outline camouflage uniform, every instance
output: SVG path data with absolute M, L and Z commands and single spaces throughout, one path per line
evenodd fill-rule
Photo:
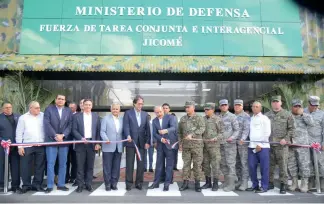
M 196 114 L 190 117 L 187 115 L 181 117 L 178 127 L 178 132 L 180 141 L 182 145 L 183 173 L 183 180 L 190 180 L 191 166 L 191 162 L 193 162 L 193 168 L 195 180 L 200 180 L 201 171 L 203 158 L 203 140 L 189 140 L 183 139 L 188 135 L 192 135 L 192 139 L 202 139 L 202 135 L 205 130 L 205 123 L 203 117 Z M 186 102 L 186 105 L 190 103 Z
M 236 179 L 236 162 L 237 146 L 235 140 L 237 139 L 239 131 L 239 124 L 234 114 L 228 111 L 225 113 L 221 113 L 220 116 L 224 124 L 224 139 L 221 143 L 220 148 L 221 146 L 221 163 L 220 167 L 223 174 L 225 178 L 225 188 L 223 188 L 224 192 L 228 185 L 231 190 L 232 186 L 232 179 L 234 183 Z M 220 105 L 227 104 L 228 104 L 228 101 L 223 99 L 224 100 L 220 100 Z M 230 138 L 234 139 L 233 140 L 233 142 L 229 143 L 225 141 Z
M 307 130 L 308 130 L 309 138 L 309 143 L 317 142 L 321 144 L 323 147 L 324 143 L 324 112 L 321 110 L 317 110 L 311 113 L 310 113 L 308 108 L 307 107 L 304 111 L 305 113 L 309 113 L 312 117 L 314 121 L 314 126 L 309 126 Z M 324 154 L 322 150 L 322 154 L 318 153 L 317 156 L 318 160 L 318 164 L 319 176 L 323 178 L 322 179 L 321 183 L 323 183 L 321 188 L 324 190 Z M 309 100 L 310 103 L 314 105 L 319 105 L 319 97 L 317 97 L 311 96 Z M 314 176 L 314 171 L 312 171 L 310 176 Z M 311 157 L 312 162 L 315 161 Z M 312 155 L 313 151 L 311 154 Z
M 207 118 L 207 116 L 204 117 L 206 126 L 206 129 L 203 135 L 203 139 L 212 139 L 216 138 L 218 140 L 215 142 L 205 141 L 204 143 L 203 158 L 203 170 L 206 177 L 211 177 L 218 179 L 219 178 L 220 164 L 221 157 L 220 150 L 220 142 L 223 138 L 224 125 L 222 121 L 219 116 L 214 115 L 209 118 Z M 211 175 L 211 169 L 212 171 L 212 176 Z
M 242 180 L 246 185 L 249 177 L 248 160 L 248 143 L 245 143 L 242 145 L 237 145 L 236 169 L 236 174 L 238 178 L 238 185 L 242 184 Z M 236 114 L 237 120 L 239 124 L 239 129 L 238 140 L 245 140 L 247 139 L 249 135 L 250 125 L 250 116 L 246 113 L 243 110 L 240 114 Z M 243 101 L 241 100 L 234 100 L 234 105 L 235 105 L 239 104 L 243 106 Z M 243 190 L 243 186 L 242 189 L 239 190 Z
M 282 109 L 278 112 L 270 111 L 265 114 L 271 121 L 271 129 L 270 142 L 279 142 L 284 138 L 288 144 L 289 143 L 294 134 L 295 128 L 294 119 L 291 113 L 286 110 Z M 287 185 L 288 181 L 288 169 L 287 171 L 288 163 L 289 147 L 286 145 L 275 144 L 271 144 L 270 153 L 270 176 L 269 183 L 273 184 L 274 180 L 274 172 L 276 164 L 278 162 L 279 170 L 279 178 L 282 184 Z M 281 96 L 273 96 L 271 101 L 281 101 Z

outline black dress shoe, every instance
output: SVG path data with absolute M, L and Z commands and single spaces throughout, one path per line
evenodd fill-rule
M 280 189 L 280 194 L 286 194 L 286 184 L 282 183 L 281 182 Z
M 15 191 L 19 194 L 23 194 L 27 193 L 30 189 L 31 188 L 23 188 L 21 189 L 17 191 Z
M 66 191 L 70 191 L 68 190 L 70 189 L 65 186 L 61 187 L 57 187 L 57 190 Z
M 248 188 L 247 187 L 246 191 L 255 191 L 260 188 L 259 187 L 258 185 L 257 187 L 253 188 L 254 187 Z
M 15 193 L 20 190 L 21 190 L 20 187 L 11 187 L 11 188 L 7 190 Z
M 174 171 L 180 171 L 176 168 L 173 168 Z
M 32 187 L 31 191 L 32 190 L 33 191 L 42 192 L 46 191 L 42 188 L 40 187 Z
M 72 187 L 78 186 L 77 182 L 74 182 L 72 186 L 74 186 Z
M 153 173 L 154 172 L 153 169 L 149 169 L 149 172 Z
M 164 186 L 163 191 L 169 191 L 169 186 Z
M 142 190 L 142 185 L 140 184 L 136 185 L 135 188 L 139 189 L 137 190 Z
M 262 188 L 263 187 L 259 188 L 258 188 L 253 192 L 258 193 L 263 193 L 267 192 L 267 190 Z
M 111 191 L 111 185 L 109 185 L 105 187 L 106 192 L 107 191 Z
M 51 193 L 53 190 L 53 188 L 47 188 L 45 191 L 45 193 Z
M 90 191 L 88 192 L 93 192 L 93 187 L 90 185 L 86 185 L 86 190 Z
M 131 190 L 131 186 L 126 186 L 126 190 L 129 191 Z
M 274 189 L 274 184 L 273 183 L 269 183 L 268 188 L 268 190 Z
M 74 183 L 75 181 L 75 179 L 69 179 L 68 183 Z
M 115 184 L 113 185 L 111 185 L 111 189 L 114 190 L 118 190 L 117 185 Z
M 81 193 L 83 190 L 83 185 L 82 187 L 80 186 L 79 185 L 76 191 L 77 193 Z
M 148 189 L 152 189 L 159 188 L 159 184 L 157 184 L 153 183 L 152 185 L 148 187 Z
M 95 176 L 93 176 L 93 179 L 97 179 L 97 177 Z
M 147 172 L 147 169 L 145 167 L 144 172 Z

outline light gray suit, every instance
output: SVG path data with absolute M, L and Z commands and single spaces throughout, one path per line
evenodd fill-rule
M 120 174 L 120 169 L 121 157 L 123 149 L 123 143 L 115 143 L 111 141 L 118 141 L 122 140 L 123 118 L 121 117 L 118 118 L 119 122 L 119 127 L 117 131 L 116 128 L 115 122 L 112 114 L 109 114 L 102 119 L 100 135 L 103 141 L 107 141 L 108 139 L 113 143 L 107 144 L 102 144 L 103 158 L 103 168 L 105 185 L 107 190 L 111 188 L 116 190 Z

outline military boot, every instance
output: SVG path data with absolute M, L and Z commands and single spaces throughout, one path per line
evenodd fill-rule
M 248 187 L 248 180 L 247 179 L 243 179 L 241 184 L 239 188 L 237 189 L 240 191 L 245 191 Z
M 292 186 L 291 184 L 288 188 L 289 191 L 295 191 L 298 187 L 298 177 L 293 177 L 292 180 Z
M 195 191 L 197 192 L 201 192 L 200 181 L 199 180 L 195 180 Z
M 218 186 L 218 179 L 214 178 L 213 181 L 212 191 L 217 191 L 219 187 Z
M 224 189 L 227 185 L 228 181 L 228 176 L 226 175 L 224 175 L 224 180 L 220 186 L 220 188 Z
M 308 191 L 308 178 L 302 178 L 301 182 L 300 191 L 303 193 L 307 193 Z
M 311 176 L 310 178 L 309 176 L 308 189 L 310 190 L 314 189 L 316 185 L 315 184 L 315 177 Z
M 211 179 L 211 177 L 207 177 L 206 175 L 206 183 L 200 188 L 203 189 L 212 188 Z
M 179 189 L 179 191 L 183 191 L 189 188 L 188 185 L 189 185 L 189 181 L 188 180 L 184 180 L 183 184 L 182 185 Z
M 285 184 L 282 182 L 281 181 L 280 188 L 280 194 L 286 194 L 286 184 Z M 298 182 L 298 181 L 297 180 L 297 182 Z
M 239 180 L 235 181 L 235 189 L 238 190 L 242 183 L 242 180 Z
M 228 176 L 227 183 L 226 187 L 223 188 L 223 191 L 226 192 L 232 191 L 235 190 L 235 177 L 233 176 Z
M 269 190 L 274 189 L 274 183 L 273 182 L 269 182 L 268 189 Z
M 323 176 L 320 180 L 320 184 L 321 192 L 324 193 L 324 178 Z

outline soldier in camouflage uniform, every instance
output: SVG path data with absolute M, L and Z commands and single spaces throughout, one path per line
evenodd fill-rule
M 183 185 L 178 189 L 181 191 L 188 189 L 189 182 L 191 170 L 191 163 L 193 163 L 193 169 L 195 180 L 195 188 L 196 192 L 201 192 L 200 183 L 201 167 L 203 159 L 203 146 L 202 135 L 205 130 L 205 123 L 203 117 L 196 115 L 195 110 L 195 101 L 188 101 L 185 103 L 186 111 L 187 115 L 181 117 L 178 127 L 179 140 L 182 146 L 183 171 L 183 181 L 184 179 Z
M 324 112 L 318 109 L 320 98 L 317 96 L 310 96 L 308 102 L 309 102 L 309 106 L 304 111 L 305 113 L 309 113 L 312 117 L 314 121 L 314 126 L 310 127 L 308 127 L 309 141 L 310 143 L 317 142 L 321 144 L 322 148 L 322 153 L 317 153 L 318 163 L 319 176 L 321 177 L 321 190 L 323 193 L 324 189 L 324 137 Z M 309 182 L 309 187 L 310 189 L 314 187 L 315 183 L 314 173 L 312 170 L 311 174 L 311 178 Z M 314 157 L 312 155 L 312 154 L 311 152 L 311 157 Z M 310 158 L 313 162 L 313 158 Z
M 294 119 L 291 113 L 286 110 L 282 109 L 281 104 L 282 106 L 281 96 L 273 96 L 271 104 L 272 108 L 273 109 L 265 114 L 271 121 L 271 131 L 270 142 L 277 142 L 281 144 L 271 144 L 270 153 L 270 176 L 269 189 L 274 189 L 274 172 L 276 164 L 278 162 L 279 170 L 279 177 L 281 183 L 280 188 L 280 194 L 286 194 L 286 190 L 288 182 L 288 167 L 287 169 L 288 161 L 289 149 L 286 144 L 290 142 L 294 134 L 295 128 Z
M 220 142 L 223 138 L 224 125 L 220 117 L 214 114 L 215 108 L 215 103 L 207 103 L 204 107 L 205 112 L 206 116 L 204 117 L 206 126 L 206 129 L 203 135 L 203 139 L 208 141 L 204 141 L 203 160 L 203 169 L 206 179 L 206 184 L 202 186 L 202 189 L 212 188 L 212 191 L 218 191 L 218 181 L 220 170 L 220 163 L 221 159 L 220 148 Z M 212 186 L 211 179 L 211 174 L 213 178 L 213 184 Z M 212 175 L 211 173 L 212 170 Z
M 288 170 L 290 175 L 292 178 L 292 185 L 287 188 L 291 191 L 295 191 L 298 187 L 298 172 L 301 177 L 301 182 L 300 191 L 306 193 L 308 190 L 308 180 L 310 176 L 311 169 L 310 150 L 307 148 L 290 146 L 289 149 Z M 315 124 L 310 114 L 303 113 L 302 105 L 302 101 L 298 99 L 294 99 L 292 102 L 292 112 L 295 122 L 295 126 L 296 128 L 294 136 L 292 139 L 292 144 L 300 144 L 309 145 L 309 136 L 307 130 L 308 127 L 311 127 Z
M 249 170 L 248 167 L 248 143 L 243 143 L 241 146 L 238 141 L 237 149 L 236 166 L 236 174 L 238 178 L 238 183 L 237 181 L 236 187 L 241 191 L 245 191 L 248 187 Z M 243 100 L 237 99 L 238 100 L 234 100 L 234 108 L 236 117 L 239 124 L 239 129 L 238 140 L 242 140 L 244 141 L 248 138 L 249 134 L 250 124 L 250 116 L 246 113 L 243 110 Z
M 221 112 L 220 116 L 224 124 L 224 139 L 221 143 L 220 148 L 221 146 L 221 163 L 220 167 L 225 179 L 225 181 L 222 186 L 223 186 L 223 191 L 227 192 L 235 190 L 236 170 L 235 166 L 236 164 L 236 160 L 237 148 L 236 141 L 234 141 L 238 138 L 239 130 L 239 124 L 236 118 L 236 116 L 228 111 L 229 108 L 228 101 L 229 100 L 223 99 L 219 101 L 219 103 Z

